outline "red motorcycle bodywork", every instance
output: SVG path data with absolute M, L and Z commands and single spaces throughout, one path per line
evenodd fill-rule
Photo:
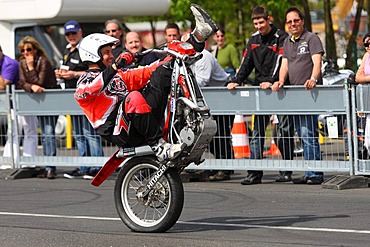
M 168 49 L 171 50 L 178 52 L 185 55 L 195 55 L 196 53 L 193 46 L 189 43 L 184 42 L 180 41 L 173 41 L 168 44 Z
M 96 176 L 94 178 L 91 183 L 94 186 L 99 186 L 113 173 L 126 158 L 117 158 L 116 155 L 119 151 L 118 149 L 108 160 L 100 170 Z

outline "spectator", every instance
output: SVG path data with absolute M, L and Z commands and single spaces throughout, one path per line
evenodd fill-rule
M 281 30 L 276 28 L 273 24 L 270 24 L 271 18 L 264 7 L 256 7 L 252 12 L 252 18 L 253 24 L 257 31 L 249 38 L 247 46 L 245 50 L 243 60 L 235 79 L 232 83 L 228 84 L 228 88 L 232 89 L 236 86 L 241 85 L 254 69 L 255 72 L 255 79 L 254 86 L 260 86 L 261 89 L 270 89 L 272 83 L 278 79 L 278 69 L 281 63 L 282 45 L 288 34 Z M 254 117 L 253 128 L 250 141 L 251 159 L 263 159 L 263 154 L 266 128 L 270 122 L 270 115 L 255 115 Z M 241 180 L 241 184 L 246 185 L 262 183 L 263 171 L 249 170 L 247 177 Z M 291 181 L 291 172 L 281 172 L 276 181 L 281 182 Z M 272 49 L 272 47 L 276 47 L 276 49 Z
M 111 47 L 117 40 L 102 34 L 91 34 L 83 40 L 80 47 L 81 58 L 89 64 L 89 69 L 84 76 L 80 78 L 75 95 L 76 99 L 93 126 L 103 138 L 121 147 L 129 145 L 139 145 L 145 141 L 151 146 L 160 161 L 175 159 L 180 153 L 186 144 L 170 144 L 163 141 L 160 125 L 163 119 L 166 104 L 171 85 L 171 78 L 172 70 L 160 65 L 173 59 L 168 57 L 162 61 L 158 61 L 142 68 L 121 70 L 121 68 L 132 61 L 132 54 L 128 52 L 122 54 L 117 62 L 112 64 L 113 56 L 111 52 Z M 198 42 L 200 35 L 203 40 L 214 32 L 215 25 L 206 12 L 197 5 L 192 4 L 191 8 L 199 24 L 196 28 L 194 34 L 189 40 L 193 42 L 196 50 L 204 49 L 204 42 Z M 151 85 L 140 91 L 148 82 L 149 78 Z M 128 127 L 126 123 L 130 123 L 130 132 L 127 131 Z M 197 39 L 193 37 L 198 34 Z M 122 119 L 117 122 L 117 118 Z
M 163 45 L 166 45 L 174 40 L 180 40 L 181 36 L 180 35 L 180 30 L 179 26 L 175 23 L 168 23 L 165 28 L 164 33 L 165 31 L 165 35 L 166 43 Z M 158 54 L 157 53 L 157 57 L 162 58 L 165 56 Z
M 76 88 L 77 80 L 89 67 L 81 61 L 78 49 L 78 46 L 82 39 L 83 33 L 81 28 L 78 22 L 74 20 L 70 20 L 65 23 L 64 28 L 66 40 L 68 44 L 63 54 L 63 65 L 67 66 L 69 70 L 56 70 L 55 73 L 58 78 L 65 80 L 66 88 Z M 103 152 L 100 135 L 99 137 L 89 123 L 85 116 L 71 116 L 73 134 L 80 156 L 103 156 Z M 71 172 L 64 173 L 64 177 L 70 179 L 77 178 L 92 179 L 100 169 L 87 166 L 81 166 Z M 55 120 L 53 123 L 55 128 Z
M 128 32 L 125 37 L 125 46 L 127 50 L 133 54 L 147 50 L 143 47 L 141 39 L 138 33 L 136 32 Z M 159 59 L 159 55 L 158 57 L 155 53 L 149 53 L 144 56 L 133 62 L 130 67 L 136 67 L 148 65 L 155 61 Z
M 206 50 L 202 50 L 203 58 L 191 66 L 196 79 L 197 83 L 200 87 L 221 87 L 226 85 L 229 80 L 231 80 L 230 75 L 226 73 L 212 54 Z M 233 155 L 230 130 L 231 130 L 233 124 L 233 120 L 231 116 L 225 115 L 214 115 L 212 116 L 217 123 L 217 131 L 209 146 L 210 150 L 209 151 L 214 155 L 216 159 L 232 159 Z M 231 172 L 230 170 L 214 170 L 208 178 L 211 181 L 216 181 L 229 180 Z M 189 34 L 184 34 L 181 40 L 186 40 Z
M 370 51 L 370 33 L 368 33 L 364 35 L 363 39 L 363 43 L 366 51 L 364 55 L 363 56 L 361 64 L 356 74 L 356 82 L 359 83 L 370 83 L 370 55 L 369 57 Z M 368 152 L 366 153 L 370 153 L 370 114 L 366 114 L 365 135 L 364 145 Z
M 167 43 L 169 43 L 174 40 L 180 40 L 180 30 L 179 26 L 175 23 L 170 23 L 166 25 L 165 30 L 165 38 L 167 41 Z
M 114 37 L 120 41 L 112 47 L 112 52 L 114 56 L 114 60 L 115 59 L 124 51 L 124 45 L 123 47 L 124 42 L 123 40 L 124 34 L 124 30 L 122 25 L 120 21 L 116 19 L 110 19 L 105 22 L 105 34 L 110 35 L 108 36 Z
M 35 38 L 30 36 L 26 36 L 18 43 L 18 49 L 21 55 L 19 62 L 19 74 L 20 72 L 19 88 L 21 88 L 28 92 L 37 93 L 42 93 L 45 89 L 56 88 L 56 80 L 52 65 L 48 58 L 46 57 L 45 52 Z M 55 121 L 53 126 L 52 122 L 56 120 L 56 116 L 40 116 L 39 118 L 42 134 L 43 156 L 56 156 L 55 130 Z M 56 175 L 56 166 L 46 166 L 45 172 L 38 176 L 42 178 L 54 179 Z M 37 125 L 37 119 L 32 119 L 29 123 L 32 127 L 33 135 L 37 137 L 36 127 Z
M 5 90 L 6 86 L 12 84 L 17 85 L 19 78 L 19 71 L 18 62 L 15 60 L 4 54 L 2 49 L 0 45 L 0 90 Z
M 304 27 L 304 16 L 298 8 L 294 7 L 289 7 L 285 13 L 285 20 L 289 30 L 292 35 L 284 41 L 283 47 L 284 49 L 281 67 L 280 69 L 279 80 L 274 83 L 272 89 L 274 91 L 279 91 L 289 78 L 290 84 L 295 85 L 303 85 L 308 90 L 312 89 L 318 84 L 322 84 L 322 77 L 321 73 L 322 57 L 324 53 L 322 44 L 318 36 L 308 31 Z M 318 115 L 297 115 L 288 117 L 290 125 L 287 127 L 289 139 L 293 138 L 295 127 L 302 142 L 304 153 L 304 160 L 322 160 L 318 138 L 318 134 L 316 130 L 318 126 Z M 306 171 L 302 177 L 298 179 L 293 179 L 293 183 L 298 184 L 321 184 L 323 181 L 323 172 Z M 293 126 L 293 121 L 295 125 Z
M 229 74 L 228 74 L 223 70 L 218 62 L 212 54 L 208 50 L 204 50 L 201 52 L 203 55 L 202 59 L 195 63 L 192 67 L 195 77 L 197 82 L 200 87 L 221 87 L 226 85 L 231 78 Z
M 200 87 L 222 87 L 226 85 L 229 80 L 231 80 L 230 75 L 225 72 L 220 65 L 213 55 L 207 50 L 202 50 L 203 58 L 194 64 L 192 69 L 193 69 L 195 76 L 197 82 Z M 233 159 L 233 153 L 231 139 L 231 134 L 230 132 L 233 124 L 233 120 L 232 116 L 228 115 L 213 115 L 214 120 L 217 122 L 217 131 L 215 137 L 217 138 L 213 138 L 209 146 L 210 148 L 210 152 L 214 155 L 216 159 Z M 208 177 L 210 181 L 217 181 L 228 180 L 230 179 L 231 171 L 229 170 L 215 170 L 213 174 Z
M 223 27 L 219 26 L 219 30 L 213 35 L 213 38 L 216 42 L 216 46 L 215 44 L 212 48 L 212 53 L 217 59 L 217 60 L 226 73 L 230 74 L 233 77 L 235 77 L 236 71 L 239 68 L 240 64 L 239 54 L 237 50 L 234 45 L 225 43 L 225 31 Z
M 13 85 L 17 86 L 19 79 L 19 66 L 17 61 L 3 54 L 3 51 L 0 45 L 0 90 L 5 90 L 7 85 Z M 15 163 L 19 162 L 18 161 L 19 155 L 19 142 L 17 138 L 18 134 L 18 128 L 13 128 L 15 129 L 8 128 L 7 134 L 8 138 L 5 144 L 3 156 L 6 157 L 11 157 L 12 152 L 11 137 L 13 142 L 13 155 Z M 11 166 L 5 165 L 0 165 L 1 169 L 11 168 Z M 14 115 L 12 112 L 12 123 L 15 127 Z M 24 148 L 24 154 L 28 153 L 31 154 L 31 150 L 27 151 Z M 18 123 L 20 123 L 21 117 L 20 115 L 18 118 Z M 9 101 L 11 108 L 13 102 Z M 29 148 L 29 145 L 25 146 Z M 26 144 L 24 141 L 24 146 Z

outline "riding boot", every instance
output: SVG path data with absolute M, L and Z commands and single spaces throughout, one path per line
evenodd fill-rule
M 203 42 L 209 38 L 212 35 L 218 31 L 218 28 L 216 24 L 211 18 L 209 15 L 203 8 L 196 4 L 191 4 L 190 8 L 195 19 L 196 23 L 196 25 L 192 33 L 195 37 L 198 42 Z

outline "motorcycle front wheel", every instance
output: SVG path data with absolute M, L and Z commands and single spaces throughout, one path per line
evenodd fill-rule
M 184 194 L 183 185 L 179 174 L 175 168 L 169 168 L 147 196 L 143 197 L 139 195 L 145 188 L 146 184 L 158 169 L 160 165 L 154 156 L 132 158 L 121 169 L 117 177 L 114 193 L 115 204 L 118 214 L 127 227 L 136 232 L 164 232 L 171 228 L 176 222 L 180 216 L 183 208 Z

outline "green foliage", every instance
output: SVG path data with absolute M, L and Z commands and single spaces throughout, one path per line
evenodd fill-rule
M 230 0 L 200 0 L 196 1 L 192 0 L 171 0 L 169 11 L 162 17 L 146 17 L 150 19 L 138 18 L 130 18 L 130 21 L 135 20 L 144 20 L 148 21 L 161 20 L 166 20 L 169 22 L 184 22 L 185 20 L 189 21 L 194 25 L 194 19 L 190 10 L 190 4 L 193 2 L 200 5 L 207 10 L 214 20 L 225 28 L 227 42 L 235 45 L 240 52 L 245 48 L 245 39 L 251 36 L 255 31 L 251 18 L 251 14 L 254 7 L 259 6 L 264 6 L 272 17 L 276 26 L 281 29 L 285 29 L 285 10 L 292 5 L 301 8 L 301 0 Z M 320 3 L 315 6 L 310 2 L 310 7 L 320 7 Z M 188 27 L 184 24 L 182 27 L 184 29 Z M 210 40 L 211 44 L 213 41 L 211 38 Z

